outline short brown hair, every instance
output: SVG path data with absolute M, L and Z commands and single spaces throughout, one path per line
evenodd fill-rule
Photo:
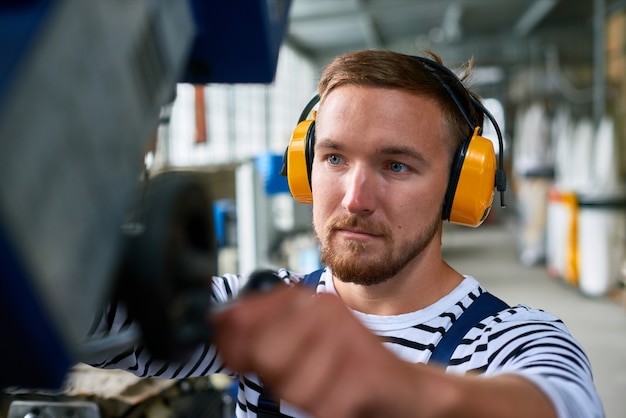
M 424 63 L 417 57 L 386 50 L 363 50 L 349 53 L 338 56 L 327 66 L 323 72 L 318 85 L 318 93 L 322 102 L 333 89 L 345 85 L 356 85 L 370 87 L 379 87 L 405 90 L 434 99 L 442 107 L 444 114 L 444 121 L 451 136 L 450 144 L 455 151 L 462 141 L 470 136 L 472 130 L 448 91 L 441 82 L 432 74 L 432 68 L 427 68 Z M 449 86 L 463 107 L 473 126 L 482 126 L 484 115 L 471 102 L 470 94 L 477 100 L 479 96 L 465 87 L 459 80 L 442 71 L 435 70 L 441 80 Z M 441 65 L 441 58 L 429 51 L 429 59 Z M 466 63 L 466 69 L 463 80 L 469 77 L 472 64 L 471 60 Z

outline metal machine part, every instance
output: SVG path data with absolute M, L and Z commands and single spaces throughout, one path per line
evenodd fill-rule
M 75 418 L 102 418 L 99 408 L 95 403 L 86 401 L 70 401 L 64 402 L 48 401 L 16 400 L 11 403 L 8 413 L 7 418 L 66 418 L 70 417 Z
M 76 358 L 76 349 L 84 337 L 95 311 L 111 294 L 124 240 L 119 230 L 135 193 L 147 145 L 157 130 L 159 110 L 172 99 L 177 82 L 269 82 L 273 79 L 291 0 L 250 0 L 244 15 L 238 2 L 176 1 L 148 0 L 144 1 L 12 0 L 0 2 L 0 40 L 0 67 L 0 309 L 2 341 L 0 345 L 0 386 L 58 387 Z M 181 263 L 175 277 L 186 282 L 180 285 L 157 277 L 158 290 L 142 300 L 129 296 L 139 304 L 135 311 L 143 323 L 151 296 L 155 296 L 155 321 L 164 314 L 167 320 L 180 324 L 194 309 L 203 307 L 205 296 L 183 290 L 194 287 L 196 272 L 207 270 L 204 259 L 191 250 L 203 245 L 195 241 L 172 260 L 153 259 L 149 261 L 176 271 L 172 264 Z M 186 345 L 195 333 L 201 333 L 196 323 L 167 328 L 164 334 Z M 158 313 L 164 299 L 170 302 L 166 289 L 177 289 L 183 303 L 175 302 L 166 314 Z M 125 265 L 132 269 L 143 262 L 129 262 Z M 160 334 L 153 327 L 145 335 Z M 166 248 L 164 254 L 181 249 Z M 172 346 L 163 350 L 171 354 Z
M 232 379 L 225 375 L 180 379 L 142 378 L 121 370 L 103 370 L 80 364 L 74 367 L 70 372 L 63 388 L 53 391 L 23 389 L 10 391 L 0 396 L 0 416 L 6 418 L 147 418 L 167 417 L 188 418 L 227 418 L 233 416 L 235 405 L 234 397 L 235 384 Z
M 58 387 L 73 362 L 73 349 L 84 337 L 96 308 L 109 293 L 122 239 L 119 230 L 137 188 L 137 179 L 141 172 L 146 144 L 155 133 L 160 107 L 171 99 L 176 82 L 183 70 L 195 30 L 188 2 L 149 1 L 135 2 L 58 0 L 1 2 L 0 11 L 0 35 L 11 42 L 1 42 L 0 85 L 0 307 L 2 342 L 0 346 L 0 387 L 15 385 L 46 387 Z

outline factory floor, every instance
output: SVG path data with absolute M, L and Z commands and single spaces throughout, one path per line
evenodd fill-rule
M 595 382 L 604 405 L 607 418 L 622 418 L 626 416 L 626 305 L 621 291 L 617 290 L 603 297 L 589 297 L 584 295 L 575 287 L 548 274 L 545 265 L 524 266 L 519 262 L 516 229 L 513 222 L 505 221 L 487 223 L 475 229 L 446 224 L 444 228 L 443 256 L 449 263 L 462 273 L 474 276 L 490 291 L 512 305 L 520 303 L 547 311 L 560 317 L 586 350 L 592 365 Z

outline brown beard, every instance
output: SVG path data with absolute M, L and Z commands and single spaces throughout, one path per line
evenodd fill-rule
M 440 218 L 435 218 L 428 223 L 422 234 L 413 241 L 402 243 L 397 250 L 394 250 L 394 243 L 390 228 L 383 225 L 375 224 L 361 217 L 351 215 L 340 219 L 330 218 L 324 226 L 321 238 L 316 231 L 316 236 L 321 246 L 321 261 L 332 269 L 333 275 L 343 282 L 369 286 L 383 283 L 397 274 L 429 245 L 438 230 L 440 222 Z M 358 228 L 373 234 L 384 237 L 385 249 L 380 253 L 364 258 L 364 254 L 368 248 L 368 244 L 356 241 L 333 242 L 336 231 L 345 227 Z

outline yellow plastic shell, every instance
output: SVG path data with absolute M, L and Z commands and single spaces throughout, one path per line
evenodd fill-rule
M 496 164 L 496 158 L 492 142 L 488 139 L 480 136 L 476 132 L 470 142 L 463 162 L 450 213 L 449 222 L 472 227 L 477 227 L 483 223 L 491 208 L 494 196 Z
M 306 142 L 307 132 L 313 120 L 304 120 L 297 125 L 292 134 L 287 152 L 287 178 L 290 191 L 294 199 L 300 203 L 309 204 L 313 203 L 312 193 L 309 181 L 309 176 L 307 171 L 306 154 Z

